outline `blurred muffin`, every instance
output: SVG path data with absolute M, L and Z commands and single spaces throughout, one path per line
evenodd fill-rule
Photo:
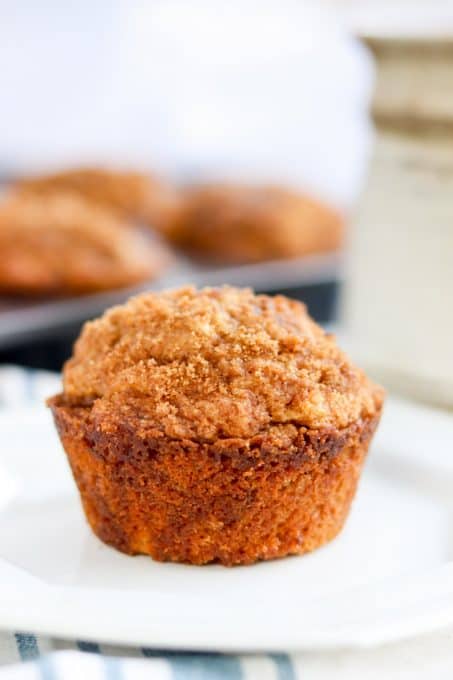
M 226 263 L 250 263 L 282 258 L 288 258 L 337 250 L 342 244 L 344 225 L 342 217 L 329 207 L 311 198 L 283 188 L 271 186 L 211 185 L 187 190 L 180 209 L 168 223 L 167 236 L 176 246 L 201 259 Z
M 72 194 L 62 194 L 12 196 L 0 204 L 0 292 L 4 294 L 27 295 L 48 295 L 91 292 L 128 286 L 156 276 L 165 260 L 159 247 L 151 244 L 142 234 L 125 226 L 124 222 L 109 212 Z
M 119 171 L 88 167 L 67 170 L 48 175 L 38 176 L 24 180 L 17 185 L 20 190 L 28 192 L 45 194 L 57 191 L 72 191 L 82 196 L 116 212 L 119 216 L 160 228 L 162 223 L 166 221 L 178 202 L 178 195 L 175 189 L 160 179 L 143 173 L 128 171 Z
M 343 526 L 382 407 L 383 393 L 337 348 L 335 341 L 310 319 L 303 304 L 280 296 L 255 295 L 249 289 L 224 288 L 197 290 L 189 288 L 139 296 L 105 313 L 100 319 L 86 324 L 64 371 L 64 392 L 49 401 L 91 527 L 101 540 L 126 553 L 151 555 L 154 559 L 201 564 L 216 561 L 229 566 L 311 551 L 333 538 Z

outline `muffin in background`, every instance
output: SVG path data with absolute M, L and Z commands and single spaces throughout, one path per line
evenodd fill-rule
M 131 229 L 126 222 L 108 211 L 73 194 L 51 193 L 42 195 L 26 194 L 12 195 L 0 203 L 0 294 L 35 296 L 79 294 L 131 286 L 158 275 L 167 258 L 159 245 L 152 243 L 137 230 Z
M 79 167 L 45 175 L 39 175 L 25 179 L 17 183 L 17 188 L 23 192 L 45 194 L 57 191 L 73 192 L 84 198 L 95 202 L 115 212 L 121 217 L 160 229 L 179 202 L 179 194 L 175 188 L 160 178 L 140 172 L 93 167 Z
M 86 324 L 63 371 L 64 391 L 48 401 L 78 488 L 88 522 L 101 540 L 127 554 L 147 554 L 157 560 L 203 564 L 211 562 L 233 565 L 309 552 L 336 537 L 345 522 L 369 445 L 381 413 L 384 394 L 337 348 L 335 340 L 310 319 L 303 304 L 281 296 L 271 297 L 231 287 L 198 290 L 187 288 L 138 296 Z
M 244 185 L 203 185 L 187 189 L 181 199 L 181 205 L 167 221 L 166 236 L 176 246 L 198 259 L 227 264 L 249 263 L 336 251 L 341 247 L 344 233 L 344 220 L 340 214 L 326 205 L 312 198 L 282 187 Z

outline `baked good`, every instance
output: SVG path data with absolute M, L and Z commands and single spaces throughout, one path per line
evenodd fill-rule
M 342 244 L 344 225 L 341 215 L 321 202 L 293 191 L 276 186 L 206 185 L 186 190 L 181 202 L 180 209 L 175 211 L 167 222 L 167 236 L 178 247 L 201 259 L 227 263 L 250 263 L 268 260 L 300 256 L 337 250 Z
M 100 319 L 86 324 L 64 369 L 64 392 L 49 401 L 91 528 L 105 542 L 128 554 L 150 554 L 154 559 L 199 564 L 219 562 L 225 565 L 244 564 L 313 550 L 333 538 L 340 530 L 348 513 L 369 444 L 381 412 L 383 393 L 340 352 L 333 337 L 326 334 L 308 315 L 304 305 L 281 296 L 254 295 L 250 289 L 223 288 L 198 290 L 191 287 L 142 295 L 106 312 Z
M 124 171 L 93 167 L 82 167 L 40 176 L 32 177 L 19 182 L 17 186 L 21 191 L 36 193 L 46 193 L 58 191 L 74 192 L 87 199 L 94 201 L 115 212 L 121 217 L 160 228 L 178 204 L 179 197 L 176 189 L 157 177 L 143 173 L 131 171 Z
M 165 261 L 162 249 L 156 244 L 152 244 L 144 235 L 125 226 L 124 221 L 99 207 L 73 194 L 61 194 L 12 196 L 0 203 L 0 292 L 4 294 L 25 295 L 61 295 L 71 293 L 84 293 L 130 286 L 157 275 Z

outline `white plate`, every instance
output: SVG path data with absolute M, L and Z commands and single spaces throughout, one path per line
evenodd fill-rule
M 191 649 L 244 650 L 287 650 L 372 645 L 427 631 L 453 621 L 452 511 L 453 507 L 453 419 L 446 414 L 390 398 L 346 529 L 332 544 L 310 555 L 231 569 L 219 566 L 197 567 L 156 563 L 145 557 L 127 557 L 105 546 L 91 534 L 84 521 L 78 498 L 48 412 L 42 409 L 5 412 L 0 415 L 0 627 L 108 642 Z

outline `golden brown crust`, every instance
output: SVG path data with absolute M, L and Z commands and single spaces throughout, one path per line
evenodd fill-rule
M 354 367 L 334 343 L 309 317 L 303 305 L 283 297 L 256 296 L 250 291 L 226 287 L 199 291 L 192 288 L 140 296 L 86 325 L 64 372 L 64 392 L 49 401 L 91 527 L 103 541 L 126 553 L 145 553 L 156 559 L 202 564 L 215 561 L 229 566 L 311 551 L 336 536 L 346 519 L 368 447 L 382 408 L 383 392 Z
M 274 186 L 208 185 L 187 190 L 179 211 L 175 211 L 173 219 L 168 221 L 167 236 L 175 245 L 200 258 L 229 263 L 244 263 L 299 256 L 338 250 L 343 240 L 344 222 L 340 214 L 319 201 L 286 189 Z
M 370 383 L 361 371 L 353 366 L 337 346 L 334 340 L 310 319 L 303 304 L 281 296 L 271 297 L 229 287 L 200 290 L 189 287 L 157 294 L 150 293 L 133 298 L 125 305 L 113 308 L 96 321 L 86 324 L 75 346 L 74 356 L 64 368 L 64 386 L 66 398 L 75 404 L 93 402 L 93 415 L 106 427 L 125 418 L 134 420 L 134 428 L 154 426 L 169 437 L 209 441 L 227 437 L 249 438 L 269 428 L 282 426 L 331 427 L 343 428 L 360 418 L 374 413 L 382 398 L 381 391 Z
M 92 167 L 82 167 L 59 172 L 53 174 L 33 177 L 18 183 L 17 188 L 24 192 L 44 194 L 62 191 L 70 191 L 112 210 L 121 217 L 142 222 L 160 228 L 166 223 L 169 214 L 173 212 L 179 203 L 179 195 L 175 188 L 158 178 L 144 173 Z
M 203 564 L 216 561 L 228 566 L 308 552 L 334 538 L 341 529 L 348 513 L 370 440 L 378 420 L 379 410 L 372 417 L 361 420 L 343 430 L 298 428 L 290 445 L 285 438 L 259 435 L 249 440 L 227 439 L 210 444 L 184 440 L 173 440 L 152 429 L 138 432 L 125 421 L 113 434 L 92 417 L 92 409 L 68 406 L 64 397 L 56 397 L 50 403 L 61 439 L 69 460 L 89 523 L 101 540 L 128 554 L 147 554 L 158 560 Z
M 162 249 L 151 244 L 139 232 L 124 226 L 124 221 L 75 195 L 59 193 L 40 196 L 36 195 L 14 195 L 0 204 L 0 291 L 7 294 L 36 295 L 49 295 L 76 294 L 130 286 L 156 276 L 165 260 Z

